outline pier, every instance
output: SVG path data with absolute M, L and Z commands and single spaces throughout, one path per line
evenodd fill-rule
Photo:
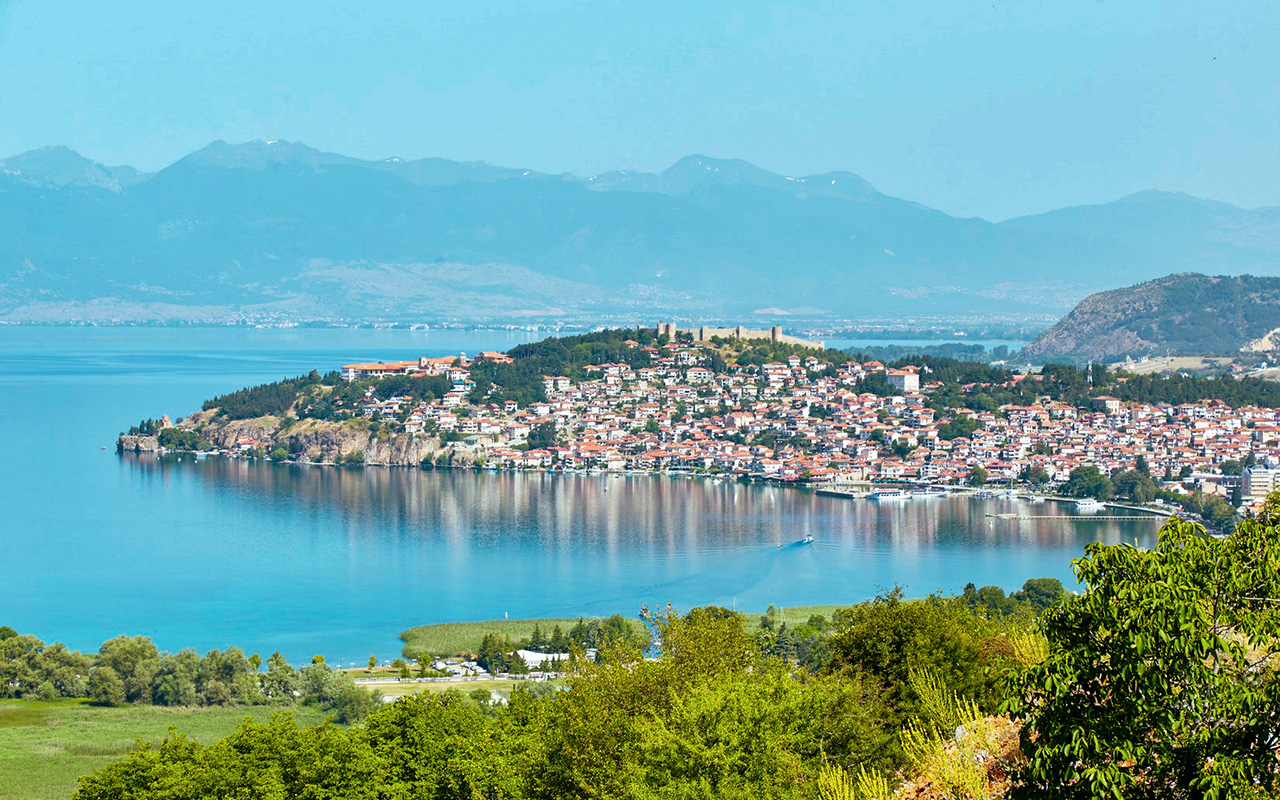
M 1021 515 L 1014 513 L 986 513 L 985 517 L 1007 520 L 1043 520 L 1076 521 L 1141 520 L 1164 521 L 1170 516 L 1153 512 L 1140 514 L 1122 515 L 1104 515 L 1090 514 L 1068 515 Z

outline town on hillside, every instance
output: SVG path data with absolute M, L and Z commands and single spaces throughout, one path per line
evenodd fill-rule
M 363 396 L 336 412 L 338 417 L 367 417 L 400 432 L 436 434 L 473 454 L 469 462 L 495 468 L 624 471 L 696 471 L 786 482 L 841 485 L 895 481 L 934 484 L 1066 484 L 1080 467 L 1095 467 L 1103 476 L 1139 469 L 1160 492 L 1202 492 L 1249 506 L 1275 487 L 1280 471 L 1280 409 L 1231 406 L 1219 400 L 1177 404 L 1124 402 L 1108 395 L 1093 396 L 1087 408 L 1039 397 L 1033 404 L 937 411 L 928 401 L 943 384 L 932 380 L 928 365 L 893 368 L 878 361 L 824 361 L 816 355 L 793 355 L 764 364 L 731 364 L 691 337 L 671 342 L 664 339 L 646 344 L 628 338 L 624 346 L 646 351 L 648 367 L 615 362 L 586 364 L 578 381 L 564 375 L 542 375 L 545 401 L 468 404 L 475 394 L 471 374 L 478 365 L 511 363 L 511 355 L 494 352 L 403 361 L 346 364 L 339 371 L 344 382 L 369 382 Z M 373 386 L 389 376 L 443 376 L 452 388 L 427 402 L 404 396 L 377 397 Z M 1041 375 L 1009 373 L 1008 385 L 1043 379 Z M 870 383 L 892 387 L 888 393 L 867 391 Z M 262 444 L 246 439 L 244 449 Z

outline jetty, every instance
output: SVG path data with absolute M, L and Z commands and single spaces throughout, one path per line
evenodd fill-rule
M 1139 514 L 1119 514 L 1105 515 L 1101 514 L 1057 515 L 1022 515 L 1014 513 L 986 513 L 985 517 L 1007 520 L 1039 520 L 1080 521 L 1141 520 L 1164 521 L 1171 516 L 1155 512 Z

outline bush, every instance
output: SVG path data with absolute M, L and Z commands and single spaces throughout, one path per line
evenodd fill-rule
M 212 449 L 213 445 L 203 439 L 196 431 L 171 427 L 161 430 L 158 436 L 158 442 L 161 447 L 172 450 L 197 451 L 206 451 Z
M 1174 518 L 1161 529 L 1157 546 L 1149 551 L 1129 545 L 1090 544 L 1074 568 L 1087 589 L 1080 595 L 1048 612 L 1041 622 L 1050 647 L 1045 661 L 1018 674 L 1012 685 L 1009 711 L 1027 718 L 1023 739 L 1030 762 L 1018 795 L 1029 798 L 1122 797 L 1263 797 L 1277 786 L 1277 756 L 1280 752 L 1280 682 L 1273 666 L 1264 666 L 1280 648 L 1280 616 L 1273 611 L 1280 602 L 1280 529 L 1249 519 L 1224 540 L 1208 537 L 1200 526 Z

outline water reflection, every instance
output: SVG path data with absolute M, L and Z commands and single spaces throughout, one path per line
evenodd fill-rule
M 975 578 L 1008 585 L 1031 574 L 965 573 L 962 566 L 1032 558 L 1038 574 L 1070 575 L 1067 564 L 1089 541 L 1152 540 L 1157 521 L 1096 520 L 1071 514 L 1056 503 L 955 497 L 888 503 L 830 498 L 791 488 L 674 477 L 571 476 L 533 473 L 424 472 L 412 469 L 369 468 L 356 470 L 213 458 L 127 456 L 142 482 L 195 482 L 201 492 L 220 503 L 230 498 L 258 509 L 267 519 L 280 514 L 302 522 L 306 535 L 324 541 L 341 533 L 351 546 L 397 546 L 498 566 L 515 550 L 558 563 L 604 565 L 620 570 L 643 564 L 658 577 L 695 577 L 685 566 L 712 566 L 789 545 L 813 535 L 818 573 L 848 569 L 877 586 L 928 576 L 933 587 L 951 587 Z M 909 563 L 902 559 L 937 561 L 934 574 L 893 573 L 888 567 Z M 990 514 L 1010 513 L 1041 518 L 1005 519 Z M 849 597 L 844 591 L 826 591 L 831 600 Z M 735 581 L 748 591 L 751 585 L 739 574 Z M 716 582 L 699 574 L 698 581 Z

